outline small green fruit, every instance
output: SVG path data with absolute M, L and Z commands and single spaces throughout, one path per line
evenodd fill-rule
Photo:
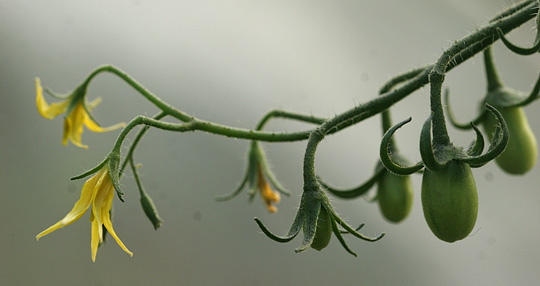
M 311 245 L 312 248 L 320 251 L 326 247 L 329 243 L 331 239 L 332 231 L 332 223 L 329 215 L 326 209 L 322 206 L 321 206 L 318 217 L 317 222 L 316 231 L 314 239 Z
M 398 176 L 389 172 L 384 172 L 378 182 L 377 196 L 380 210 L 385 218 L 389 221 L 395 223 L 403 221 L 409 214 L 412 206 L 413 196 L 413 190 L 410 176 Z
M 506 172 L 512 174 L 524 174 L 533 168 L 536 163 L 537 157 L 537 146 L 536 139 L 530 127 L 523 108 L 519 107 L 497 107 L 498 110 L 504 118 L 509 130 L 509 141 L 505 150 L 496 160 L 497 164 Z M 491 140 L 495 131 L 497 120 L 492 114 L 489 113 L 483 124 L 485 130 Z
M 469 165 L 458 161 L 452 160 L 438 173 L 425 168 L 423 176 L 421 196 L 424 216 L 428 225 L 433 233 L 440 239 L 447 242 L 454 242 L 462 239 L 468 236 L 474 227 L 477 218 L 478 206 L 478 200 L 477 191 L 474 178 Z

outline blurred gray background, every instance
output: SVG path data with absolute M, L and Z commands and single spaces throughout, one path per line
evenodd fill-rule
M 69 92 L 93 69 L 106 62 L 122 68 L 170 104 L 202 119 L 250 129 L 267 110 L 278 108 L 329 117 L 375 97 L 381 84 L 391 76 L 436 60 L 445 47 L 483 24 L 512 1 L 477 0 L 303 1 L 150 1 L 141 0 L 97 1 L 0 1 L 0 218 L 0 285 L 357 285 L 538 285 L 540 281 L 540 166 L 521 178 L 505 175 L 492 163 L 474 171 L 480 198 L 479 217 L 471 238 L 449 245 L 432 235 L 423 218 L 420 202 L 420 176 L 414 176 L 415 202 L 409 219 L 396 226 L 383 220 L 376 205 L 361 199 L 349 201 L 334 200 L 336 210 L 352 224 L 367 223 L 362 232 L 372 236 L 386 231 L 386 237 L 374 244 L 347 237 L 348 244 L 359 255 L 357 259 L 348 254 L 334 237 L 326 250 L 294 254 L 299 238 L 287 244 L 276 244 L 261 233 L 252 218 L 258 216 L 276 233 L 285 233 L 292 222 L 302 189 L 301 165 L 305 143 L 263 144 L 277 177 L 293 194 L 282 200 L 277 214 L 269 215 L 259 198 L 248 205 L 246 191 L 229 203 L 217 203 L 214 199 L 235 189 L 244 172 L 248 142 L 201 133 L 178 134 L 151 130 L 135 154 L 146 189 L 154 199 L 165 224 L 156 232 L 141 211 L 133 178 L 129 171 L 123 179 L 126 203 L 115 200 L 113 224 L 118 235 L 135 255 L 131 258 L 110 239 L 98 252 L 96 264 L 91 262 L 89 214 L 84 215 L 79 221 L 36 242 L 34 236 L 63 217 L 78 199 L 83 182 L 68 179 L 99 163 L 112 147 L 118 131 L 102 134 L 84 131 L 83 142 L 91 147 L 87 150 L 61 145 L 62 119 L 47 120 L 39 116 L 35 106 L 34 77 L 39 76 L 43 85 L 59 92 Z M 326 139 L 317 153 L 317 173 L 331 184 L 344 188 L 358 185 L 372 174 L 380 138 L 378 116 Z M 103 126 L 129 120 L 139 114 L 153 115 L 157 110 L 118 78 L 108 74 L 99 76 L 90 87 L 89 99 L 101 96 L 104 102 L 93 112 Z M 455 112 L 463 122 L 474 117 L 485 88 L 482 59 L 478 56 L 452 71 L 446 78 Z M 420 158 L 417 148 L 420 125 L 428 115 L 428 88 L 421 89 L 396 106 L 393 115 L 396 122 L 413 115 L 413 122 L 398 132 L 399 146 L 412 161 Z M 525 57 L 512 54 L 498 43 L 494 50 L 502 78 L 511 87 L 528 92 L 539 74 L 539 56 Z M 528 46 L 536 34 L 531 23 L 510 34 L 512 41 Z M 535 133 L 540 136 L 540 105 L 536 103 L 526 108 Z M 302 130 L 310 126 L 275 120 L 267 130 Z M 450 130 L 456 144 L 469 145 L 474 133 Z

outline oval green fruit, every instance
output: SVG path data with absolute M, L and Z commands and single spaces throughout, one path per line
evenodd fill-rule
M 377 197 L 380 209 L 384 217 L 389 221 L 395 223 L 403 221 L 409 214 L 412 206 L 413 196 L 413 190 L 410 176 L 398 176 L 389 172 L 384 172 L 378 182 Z
M 321 206 L 318 217 L 317 222 L 316 230 L 314 239 L 311 245 L 312 248 L 320 251 L 326 247 L 329 243 L 331 239 L 332 231 L 332 223 L 329 215 L 327 211 L 324 206 Z
M 469 165 L 458 161 L 452 160 L 440 172 L 435 172 L 425 168 L 423 176 L 421 195 L 424 216 L 428 225 L 433 233 L 440 239 L 447 242 L 454 242 L 462 239 L 468 236 L 474 227 L 477 218 L 478 206 L 478 200 L 477 191 L 474 178 Z
M 504 118 L 509 130 L 509 141 L 505 150 L 496 160 L 497 164 L 506 172 L 512 174 L 524 174 L 533 168 L 536 163 L 537 157 L 537 144 L 536 139 L 530 127 L 523 108 L 519 107 L 498 107 L 497 109 Z M 492 138 L 496 128 L 497 120 L 493 114 L 489 114 L 483 123 L 484 128 L 490 139 Z

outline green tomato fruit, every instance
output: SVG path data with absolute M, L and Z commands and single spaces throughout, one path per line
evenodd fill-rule
M 505 150 L 496 160 L 497 164 L 506 172 L 512 174 L 524 174 L 533 168 L 536 163 L 537 157 L 537 146 L 536 139 L 530 127 L 524 111 L 521 107 L 499 107 L 498 110 L 504 118 L 509 130 L 509 141 Z M 484 128 L 490 139 L 492 138 L 496 127 L 497 121 L 494 115 L 489 114 L 483 124 Z
M 478 200 L 477 191 L 474 178 L 469 165 L 458 161 L 452 160 L 440 172 L 435 172 L 428 169 L 424 171 L 422 184 L 421 197 L 424 215 L 428 225 L 433 233 L 440 239 L 447 242 L 454 242 L 462 239 L 469 235 L 473 228 L 477 219 L 478 205 Z
M 410 176 L 398 176 L 389 172 L 384 172 L 378 182 L 377 196 L 380 210 L 385 218 L 389 221 L 395 223 L 403 221 L 409 214 L 412 206 L 413 196 L 413 190 Z
M 321 206 L 318 217 L 317 222 L 316 230 L 314 239 L 311 245 L 312 248 L 320 251 L 326 247 L 329 243 L 331 239 L 332 231 L 332 223 L 329 215 L 326 209 L 322 206 Z

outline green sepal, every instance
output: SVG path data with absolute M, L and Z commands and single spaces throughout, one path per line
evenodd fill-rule
M 424 122 L 421 132 L 420 139 L 420 152 L 424 165 L 429 169 L 433 171 L 438 171 L 442 169 L 447 162 L 451 160 L 451 158 L 447 158 L 443 162 L 439 162 L 436 157 L 435 153 L 432 146 L 431 133 L 431 123 L 432 115 Z M 445 151 L 439 151 L 437 155 L 441 156 L 440 153 Z M 440 148 L 444 146 L 434 146 Z
M 534 43 L 533 44 L 530 48 L 526 48 L 520 47 L 510 42 L 506 37 L 501 29 L 497 27 L 496 30 L 499 37 L 506 47 L 516 54 L 525 55 L 531 55 L 539 51 L 540 49 L 540 14 L 537 13 L 536 22 L 537 28 L 537 32 Z
M 109 158 L 110 157 L 106 157 L 105 159 L 96 166 L 93 168 L 81 174 L 70 178 L 70 180 L 76 180 L 84 178 L 97 172 L 98 171 L 108 162 Z
M 297 221 L 294 222 L 293 225 L 286 236 L 279 236 L 274 234 L 261 222 L 259 218 L 255 217 L 254 219 L 260 228 L 263 233 L 269 238 L 277 242 L 284 243 L 290 242 L 290 241 L 296 237 L 296 236 L 300 231 L 301 227 L 298 227 Z M 298 218 L 298 213 L 297 216 Z
M 250 191 L 249 194 L 251 202 L 256 192 L 257 191 L 253 189 L 257 187 L 255 183 L 256 179 L 256 171 L 257 157 L 256 152 L 254 148 L 256 144 L 256 141 L 252 141 L 248 154 L 248 162 L 246 170 L 243 178 L 239 186 L 232 193 L 225 195 L 217 197 L 215 201 L 226 201 L 230 200 L 234 198 L 243 190 L 247 183 L 249 183 L 249 187 Z
M 357 257 L 357 254 L 353 251 L 350 248 L 347 244 L 342 235 L 342 233 L 350 233 L 347 231 L 341 231 L 338 226 L 336 221 L 334 220 L 331 221 L 332 225 L 332 230 L 335 235 L 342 246 L 347 252 L 356 257 Z
M 531 95 L 527 96 L 521 92 L 504 86 L 488 92 L 484 101 L 484 103 L 494 106 L 501 107 L 510 107 L 523 106 L 530 96 Z
M 484 147 L 484 139 L 483 135 L 476 125 L 474 125 L 471 121 L 470 126 L 472 127 L 476 134 L 476 139 L 466 153 L 470 156 L 476 156 L 480 155 L 483 151 Z
M 374 173 L 367 181 L 363 183 L 359 186 L 351 189 L 345 190 L 339 190 L 319 180 L 319 182 L 325 190 L 329 192 L 333 195 L 340 198 L 345 199 L 351 199 L 356 198 L 363 195 L 372 188 L 377 181 L 380 176 L 387 170 L 379 162 L 376 169 Z
M 509 137 L 509 131 L 506 123 L 503 117 L 500 112 L 490 105 L 486 104 L 486 108 L 496 117 L 498 122 L 496 130 L 491 142 L 490 146 L 485 154 L 476 156 L 467 156 L 460 158 L 455 159 L 468 164 L 473 168 L 480 167 L 484 165 L 490 161 L 498 157 L 505 149 L 508 143 Z
M 391 159 L 390 148 L 390 142 L 391 144 L 393 134 L 400 128 L 407 123 L 408 123 L 413 119 L 409 117 L 409 118 L 395 125 L 391 128 L 386 131 L 381 141 L 380 150 L 380 158 L 382 163 L 387 170 L 397 175 L 409 175 L 414 173 L 418 171 L 424 167 L 424 163 L 420 162 L 412 166 L 407 167 L 401 166 L 397 164 Z
M 518 91 L 511 89 L 507 87 L 502 87 L 495 90 L 489 92 L 486 96 L 485 103 L 493 106 L 500 107 L 516 107 L 525 106 L 539 98 L 540 88 L 540 75 L 529 95 L 526 95 Z
M 468 123 L 464 123 L 458 122 L 451 108 L 451 106 L 449 98 L 449 90 L 450 89 L 446 88 L 444 94 L 444 98 L 446 110 L 447 117 L 450 122 L 455 128 L 469 130 L 467 129 L 474 128 L 471 124 L 476 125 L 480 124 L 484 119 L 484 116 L 487 114 L 483 111 L 479 114 L 477 118 L 473 119 L 473 121 Z
M 304 204 L 303 208 L 305 208 L 304 213 L 303 238 L 301 246 L 295 249 L 295 252 L 298 253 L 304 251 L 309 248 L 312 244 L 316 235 L 318 219 L 320 214 L 321 205 L 320 200 L 315 197 L 319 197 L 314 194 L 304 192 L 302 201 Z
M 119 169 L 120 163 L 120 155 L 119 151 L 113 150 L 112 150 L 108 156 L 109 160 L 109 174 L 113 185 L 119 199 L 123 202 L 124 202 L 123 197 L 123 193 L 120 188 L 119 179 L 120 175 L 119 173 L 120 167 Z
M 347 232 L 358 238 L 362 239 L 362 240 L 371 242 L 375 242 L 381 239 L 385 236 L 385 233 L 381 233 L 380 235 L 374 237 L 366 236 L 357 232 L 356 230 L 345 222 L 339 217 L 335 215 L 335 220 L 337 224 L 344 228 Z
M 237 196 L 247 184 L 249 191 L 248 190 L 249 202 L 253 201 L 257 192 L 258 185 L 257 184 L 258 168 L 260 167 L 264 176 L 266 177 L 278 192 L 286 196 L 290 196 L 290 194 L 279 182 L 269 167 L 264 152 L 257 141 L 252 141 L 250 147 L 248 154 L 248 164 L 243 178 L 239 186 L 232 193 L 215 198 L 218 201 L 227 201 Z
M 248 167 L 247 174 L 248 178 L 249 196 L 249 201 L 252 202 L 257 192 L 257 169 L 259 162 L 258 162 L 260 154 L 258 148 L 258 144 L 256 141 L 252 141 L 248 161 Z
M 239 186 L 238 186 L 236 190 L 229 194 L 221 196 L 216 197 L 216 201 L 227 201 L 232 199 L 235 197 L 242 191 L 248 180 L 248 179 L 247 172 L 243 179 Z
M 83 102 L 83 106 L 85 106 L 84 102 L 85 98 L 85 89 L 84 89 L 80 86 L 79 85 L 72 93 L 68 98 L 71 98 L 70 102 L 65 112 L 65 118 L 69 115 L 79 102 Z M 88 110 L 86 110 L 87 112 L 88 114 Z
M 63 100 L 65 100 L 69 98 L 74 94 L 72 93 L 61 95 L 58 94 L 48 88 L 44 88 L 44 91 L 50 96 L 56 99 Z
M 285 189 L 279 182 L 271 170 L 268 163 L 266 159 L 266 156 L 263 150 L 257 141 L 253 141 L 254 143 L 253 144 L 254 158 L 258 164 L 260 164 L 261 167 L 263 172 L 266 177 L 278 192 L 286 196 L 290 196 L 290 192 Z
M 263 172 L 266 176 L 267 178 L 277 191 L 282 194 L 286 196 L 290 196 L 290 192 L 283 187 L 276 178 L 272 171 L 271 170 L 268 166 L 266 161 L 266 159 L 262 165 Z
M 285 236 L 279 236 L 274 234 L 266 228 L 262 222 L 256 217 L 254 219 L 258 225 L 265 235 L 276 242 L 285 243 L 289 242 L 296 237 L 296 236 L 300 231 L 303 228 L 305 220 L 304 215 L 305 208 L 303 206 L 303 199 L 297 212 L 294 220 L 288 232 Z
M 327 212 L 327 217 L 332 226 L 332 231 L 346 250 L 353 255 L 356 256 L 350 249 L 345 242 L 337 225 L 342 226 L 346 231 L 363 240 L 368 241 L 376 241 L 383 237 L 384 233 L 376 237 L 371 237 L 365 236 L 359 233 L 341 219 L 334 211 L 325 193 L 319 185 L 316 189 L 305 190 L 302 195 L 300 206 L 293 222 L 286 236 L 278 236 L 269 231 L 259 219 L 255 218 L 256 222 L 265 235 L 276 242 L 285 243 L 291 241 L 302 229 L 304 235 L 301 246 L 295 249 L 295 252 L 302 252 L 312 246 L 315 240 L 315 246 L 317 250 L 321 245 L 315 239 L 317 231 L 317 226 L 322 210 Z M 328 239 L 326 232 L 324 235 L 325 239 Z M 324 230 L 328 230 L 327 225 Z
M 355 231 L 357 231 L 357 232 L 365 226 L 365 224 L 364 223 L 360 224 L 356 229 L 355 227 Z M 348 234 L 349 232 L 345 230 L 340 230 L 338 231 L 342 234 Z

